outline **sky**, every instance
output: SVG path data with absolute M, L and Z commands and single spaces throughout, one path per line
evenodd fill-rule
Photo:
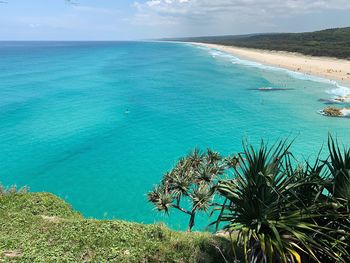
M 350 26 L 350 0 L 70 0 L 0 0 L 0 40 L 135 40 L 155 38 L 218 35 L 229 35 L 274 32 L 300 32 L 311 31 L 328 28 Z

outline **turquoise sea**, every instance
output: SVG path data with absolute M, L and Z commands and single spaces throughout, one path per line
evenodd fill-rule
M 186 228 L 187 218 L 177 214 L 168 217 L 157 214 L 146 200 L 146 193 L 178 159 L 196 146 L 203 149 L 210 147 L 225 154 L 240 151 L 242 137 L 255 144 L 262 138 L 272 142 L 280 138 L 297 138 L 292 149 L 302 158 L 313 158 L 326 140 L 328 132 L 333 132 L 347 145 L 350 141 L 350 119 L 326 118 L 316 112 L 325 107 L 319 98 L 329 98 L 345 89 L 332 82 L 282 70 L 239 59 L 227 54 L 186 44 L 146 42 L 0 42 L 0 182 L 6 185 L 28 185 L 32 191 L 50 191 L 65 199 L 86 216 L 97 218 L 114 218 L 147 223 L 164 220 L 173 228 Z M 266 92 L 255 90 L 262 87 L 286 87 L 292 90 Z M 196 229 L 200 229 L 209 222 L 204 216 Z

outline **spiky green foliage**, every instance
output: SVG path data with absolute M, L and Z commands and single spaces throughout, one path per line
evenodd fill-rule
M 239 156 L 240 164 L 234 168 L 235 172 L 233 180 L 226 180 L 219 183 L 218 188 L 219 193 L 228 200 L 220 208 L 221 212 L 217 222 L 226 223 L 226 229 L 230 232 L 238 232 L 237 244 L 243 247 L 246 262 L 346 262 L 349 255 L 347 240 L 347 234 L 344 227 L 338 223 L 334 228 L 334 222 L 340 222 L 349 215 L 349 212 L 339 209 L 339 203 L 325 194 L 325 183 L 328 179 L 328 174 L 324 170 L 325 164 L 318 161 L 312 166 L 307 163 L 305 167 L 298 166 L 294 169 L 289 151 L 290 145 L 283 141 L 270 148 L 263 142 L 258 150 L 244 144 L 244 152 Z
M 332 136 L 329 136 L 328 145 L 329 150 L 330 154 L 330 159 L 327 163 L 332 176 L 328 189 L 334 197 L 342 201 L 345 201 L 349 206 L 350 200 L 350 148 L 345 148 L 341 152 L 338 141 L 334 140 Z
M 328 142 L 329 158 L 326 162 L 330 175 L 326 183 L 326 187 L 329 193 L 329 197 L 333 202 L 337 204 L 336 208 L 340 213 L 348 215 L 340 219 L 331 221 L 327 220 L 323 220 L 323 224 L 328 227 L 342 231 L 346 233 L 350 233 L 350 172 L 350 149 L 345 147 L 341 148 L 337 140 L 330 135 L 329 134 Z M 350 245 L 350 235 L 345 236 L 342 234 L 332 232 L 333 237 L 337 240 L 340 240 Z M 348 246 L 348 254 L 350 250 Z M 350 261 L 350 255 L 349 258 Z
M 188 215 L 189 219 L 188 230 L 191 231 L 195 223 L 195 217 L 198 211 L 207 211 L 213 203 L 214 196 L 218 179 L 223 173 L 227 165 L 226 161 L 216 152 L 209 150 L 203 154 L 197 149 L 184 158 L 180 159 L 173 169 L 164 175 L 160 185 L 155 186 L 153 190 L 148 195 L 148 200 L 153 203 L 158 211 L 163 211 L 168 213 L 169 209 L 174 208 Z

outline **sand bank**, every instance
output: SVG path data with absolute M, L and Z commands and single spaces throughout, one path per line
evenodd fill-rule
M 306 56 L 298 53 L 293 53 L 281 51 L 270 51 L 246 48 L 227 46 L 214 44 L 198 43 L 191 43 L 193 44 L 215 49 L 229 53 L 240 58 L 251 60 L 265 64 L 279 67 L 294 71 L 329 79 L 334 80 L 347 86 L 350 86 L 350 61 L 335 58 Z

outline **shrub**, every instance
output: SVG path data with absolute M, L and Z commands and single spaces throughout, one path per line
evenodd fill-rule
M 349 255 L 348 229 L 349 211 L 331 193 L 326 191 L 326 186 L 336 184 L 326 167 L 331 166 L 343 167 L 345 162 L 333 162 L 341 158 L 330 158 L 334 161 L 330 163 L 317 160 L 313 167 L 306 161 L 306 165 L 294 167 L 291 160 L 290 145 L 284 141 L 270 148 L 263 142 L 258 150 L 250 146 L 244 146 L 244 153 L 240 155 L 240 164 L 235 170 L 234 179 L 221 181 L 218 186 L 218 191 L 228 201 L 219 208 L 222 212 L 216 222 L 226 223 L 225 229 L 231 233 L 235 231 L 238 235 L 235 245 L 243 247 L 246 262 L 347 262 Z M 336 172 L 337 176 L 345 177 L 344 173 Z M 333 151 L 330 146 L 331 156 L 335 156 Z
M 158 211 L 163 211 L 167 213 L 172 208 L 176 209 L 189 216 L 188 231 L 191 231 L 195 223 L 195 217 L 198 212 L 206 211 L 214 204 L 213 202 L 216 191 L 218 180 L 226 168 L 234 164 L 235 158 L 230 158 L 224 159 L 216 152 L 209 150 L 206 153 L 202 153 L 195 149 L 193 152 L 184 158 L 180 159 L 172 170 L 165 174 L 160 184 L 154 187 L 154 188 L 148 195 L 148 200 L 154 204 Z M 188 200 L 191 205 L 186 205 Z

